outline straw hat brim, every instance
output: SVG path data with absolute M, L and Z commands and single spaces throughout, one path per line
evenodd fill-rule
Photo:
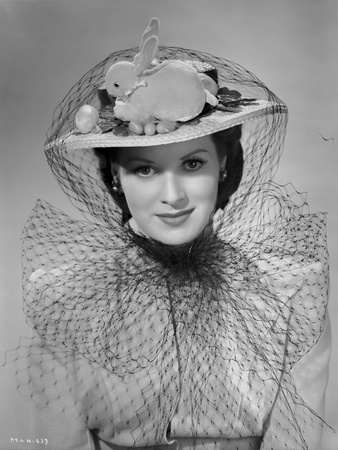
M 124 136 L 119 135 L 112 132 L 80 134 L 77 132 L 70 133 L 61 137 L 58 141 L 51 142 L 46 146 L 45 150 L 49 150 L 55 146 L 64 145 L 67 149 L 71 150 L 101 147 L 136 147 L 155 146 L 182 142 L 206 136 L 244 123 L 265 116 L 278 112 L 282 113 L 287 111 L 286 106 L 282 103 L 276 103 L 265 100 L 258 100 L 253 103 L 241 107 L 240 111 L 236 112 L 232 112 L 220 110 L 215 110 L 211 113 L 198 118 L 198 120 L 188 124 L 180 124 L 179 128 L 166 134 L 156 134 L 151 136 L 131 134 Z

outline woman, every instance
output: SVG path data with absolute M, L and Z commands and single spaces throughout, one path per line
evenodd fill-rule
M 26 315 L 35 331 L 35 338 L 27 345 L 28 371 L 21 388 L 29 387 L 29 395 L 37 406 L 34 423 L 41 437 L 48 437 L 49 448 L 77 449 L 134 447 L 149 448 L 294 449 L 319 448 L 329 352 L 329 332 L 326 317 L 327 289 L 327 260 L 324 216 L 309 214 L 303 204 L 295 204 L 293 192 L 270 182 L 282 149 L 287 115 L 286 106 L 253 75 L 234 63 L 190 50 L 157 46 L 153 36 L 157 24 L 152 20 L 138 48 L 115 53 L 87 73 L 62 101 L 45 148 L 50 166 L 67 195 L 89 220 L 75 221 L 42 201 L 37 204 L 24 230 L 24 286 Z M 124 120 L 130 105 L 136 106 L 137 116 L 150 105 L 139 98 L 152 85 L 148 75 L 158 74 L 172 60 L 195 81 L 203 101 L 193 118 L 176 97 L 181 116 L 160 119 L 147 110 L 146 119 Z M 113 80 L 111 68 L 118 62 L 144 66 L 131 88 Z M 177 86 L 164 77 L 160 89 L 171 99 Z M 81 105 L 90 104 L 84 127 Z M 98 115 L 92 106 L 101 103 Z M 195 110 L 199 97 L 188 111 Z M 141 59 L 147 53 L 148 63 Z M 157 62 L 153 62 L 155 47 Z

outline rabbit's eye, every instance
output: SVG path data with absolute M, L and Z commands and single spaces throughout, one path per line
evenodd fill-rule
M 118 83 L 114 83 L 114 87 L 119 88 L 119 84 Z

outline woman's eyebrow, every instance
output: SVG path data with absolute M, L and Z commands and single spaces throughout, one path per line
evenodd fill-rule
M 136 157 L 132 157 L 126 161 L 129 163 L 136 161 L 139 161 L 144 162 L 150 164 L 155 164 L 155 162 L 151 160 L 141 157 L 140 157 L 134 156 Z M 180 158 L 180 160 L 183 160 L 187 158 L 188 157 L 201 152 L 208 153 L 208 150 L 202 149 L 197 149 L 192 151 Z
M 155 162 L 151 160 L 145 159 L 147 158 L 137 157 L 133 157 L 127 160 L 128 163 L 131 163 L 129 162 L 139 161 L 151 164 L 155 164 Z
M 181 158 L 179 159 L 182 160 L 183 160 L 187 158 L 188 157 L 200 152 L 208 153 L 208 150 L 202 149 L 197 149 L 195 150 L 194 150 L 190 152 Z

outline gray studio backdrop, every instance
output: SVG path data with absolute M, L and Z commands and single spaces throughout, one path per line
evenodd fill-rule
M 338 322 L 337 292 L 338 240 L 337 225 L 337 204 L 338 95 L 337 82 L 338 2 L 334 0 L 185 0 L 0 0 L 0 56 L 1 170 L 0 307 L 0 362 L 3 361 L 5 349 L 16 347 L 19 337 L 28 334 L 21 308 L 20 233 L 27 217 L 37 198 L 43 198 L 74 216 L 79 216 L 59 188 L 47 166 L 43 153 L 45 133 L 51 122 L 53 110 L 76 81 L 88 70 L 112 51 L 137 45 L 141 34 L 151 17 L 156 16 L 161 20 L 160 40 L 162 44 L 174 45 L 206 51 L 238 62 L 252 71 L 286 102 L 291 112 L 285 150 L 276 180 L 283 184 L 291 181 L 299 191 L 307 191 L 311 210 L 328 212 L 328 230 L 331 261 L 332 279 L 330 311 L 334 325 Z M 8 380 L 8 385 L 1 385 L 0 418 L 0 450 L 12 448 L 8 442 L 1 441 L 1 429 L 5 429 L 8 417 L 14 415 L 23 427 L 23 435 L 29 424 L 29 419 L 22 410 L 15 410 L 13 380 Z M 338 332 L 334 326 L 331 377 L 328 391 L 326 420 L 334 427 L 338 428 L 336 409 L 338 397 L 335 381 L 338 364 L 337 348 Z M 338 439 L 327 430 L 321 450 L 338 449 Z

